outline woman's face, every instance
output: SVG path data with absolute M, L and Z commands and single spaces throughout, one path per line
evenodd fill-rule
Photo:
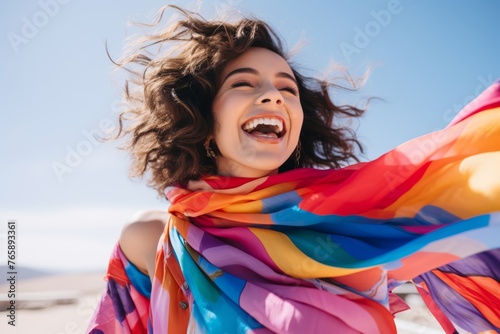
M 220 88 L 213 101 L 212 110 L 215 119 L 214 140 L 220 152 L 216 160 L 218 173 L 222 175 L 245 177 L 260 177 L 276 173 L 278 169 L 292 154 L 298 142 L 303 120 L 303 112 L 299 96 L 298 87 L 293 73 L 288 63 L 279 55 L 269 50 L 262 48 L 251 48 L 237 58 L 228 63 L 222 73 Z

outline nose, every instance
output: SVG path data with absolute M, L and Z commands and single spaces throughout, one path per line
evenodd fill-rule
M 267 103 L 274 103 L 277 105 L 281 105 L 283 102 L 283 97 L 278 89 L 271 84 L 264 86 L 262 94 L 260 95 L 258 99 L 258 103 L 262 104 Z

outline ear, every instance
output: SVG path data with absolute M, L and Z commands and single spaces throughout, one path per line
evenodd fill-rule
M 212 134 L 208 136 L 204 143 L 204 146 L 210 145 L 210 143 L 214 138 L 214 137 Z

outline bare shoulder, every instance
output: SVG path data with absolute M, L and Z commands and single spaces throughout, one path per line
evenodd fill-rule
M 151 277 L 154 275 L 154 271 L 156 252 L 159 239 L 163 232 L 169 214 L 165 211 L 154 211 L 152 210 L 139 212 L 133 216 L 123 229 L 119 240 L 120 246 L 125 256 L 140 270 Z

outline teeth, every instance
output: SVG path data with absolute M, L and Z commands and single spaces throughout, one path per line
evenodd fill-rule
M 275 118 L 257 118 L 252 120 L 245 123 L 243 129 L 247 131 L 250 131 L 256 128 L 259 124 L 266 125 L 275 126 L 278 128 L 278 132 L 282 132 L 283 128 L 283 124 L 282 120 Z

